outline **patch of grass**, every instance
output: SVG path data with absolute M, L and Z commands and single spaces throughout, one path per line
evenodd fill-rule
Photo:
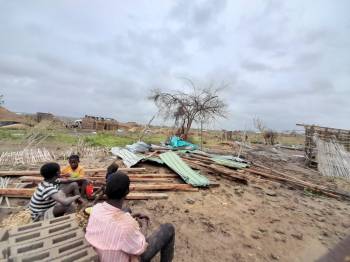
M 322 193 L 316 191 L 310 190 L 312 189 L 305 188 L 304 191 L 304 195 L 311 197 L 322 197 Z
M 136 141 L 135 138 L 128 136 L 119 136 L 111 134 L 100 133 L 93 135 L 89 135 L 84 138 L 84 141 L 91 146 L 102 146 L 106 147 L 123 146 L 134 143 Z
M 78 136 L 74 135 L 75 134 L 62 133 L 56 132 L 54 135 L 49 137 L 48 140 L 51 141 L 59 143 L 70 144 L 72 145 L 77 143 L 78 141 Z
M 0 140 L 19 140 L 23 139 L 24 133 L 24 131 L 23 130 L 1 129 L 0 130 Z
M 162 142 L 166 142 L 165 141 L 167 138 L 167 136 L 162 134 L 153 134 L 149 136 L 145 136 L 143 140 L 145 143 L 152 144 L 158 144 Z

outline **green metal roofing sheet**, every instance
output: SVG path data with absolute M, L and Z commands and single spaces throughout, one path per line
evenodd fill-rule
M 160 154 L 160 157 L 163 162 L 170 168 L 182 177 L 182 178 L 187 184 L 191 184 L 192 186 L 199 187 L 209 186 L 209 181 L 205 176 L 201 175 L 193 170 L 175 153 L 171 151 L 168 152 Z
M 242 163 L 226 159 L 217 157 L 212 157 L 211 160 L 212 160 L 216 163 L 220 165 L 229 167 L 234 168 L 241 169 L 249 167 L 249 165 L 245 163 Z

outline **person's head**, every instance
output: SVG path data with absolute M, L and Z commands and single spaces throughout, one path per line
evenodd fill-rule
M 44 180 L 52 180 L 53 178 L 57 178 L 60 174 L 60 167 L 58 163 L 52 162 L 51 163 L 47 163 L 43 165 L 40 169 L 40 173 L 44 178 Z
M 72 154 L 68 159 L 70 167 L 74 170 L 78 167 L 80 160 L 78 155 L 74 154 Z
M 126 174 L 120 171 L 115 172 L 117 173 L 112 173 L 109 177 L 106 185 L 106 189 L 105 192 L 109 200 L 120 200 L 126 197 L 129 192 L 130 179 L 129 178 Z
M 107 167 L 107 174 L 111 174 L 117 172 L 119 168 L 118 163 L 117 165 L 114 161 L 112 164 Z

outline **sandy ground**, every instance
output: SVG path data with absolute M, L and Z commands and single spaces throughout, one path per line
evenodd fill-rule
M 314 261 L 325 253 L 339 241 L 350 233 L 350 202 L 337 200 L 317 195 L 310 195 L 282 184 L 263 180 L 252 179 L 248 186 L 244 186 L 213 175 L 207 175 L 210 179 L 219 183 L 219 187 L 208 189 L 203 189 L 198 192 L 170 192 L 168 200 L 129 201 L 128 205 L 135 212 L 142 212 L 148 214 L 152 220 L 148 234 L 161 223 L 174 223 L 176 230 L 176 242 L 175 261 L 310 261 Z M 345 181 L 328 179 L 320 176 L 316 171 L 305 167 L 294 155 L 303 153 L 286 150 L 274 157 L 267 153 L 250 153 L 245 156 L 256 162 L 304 179 L 335 188 L 348 190 L 350 183 Z M 109 157 L 92 162 L 83 159 L 83 164 L 87 167 L 97 167 L 106 166 L 113 160 Z M 8 212 L 1 210 L 0 217 L 6 217 Z M 159 168 L 151 167 L 160 172 Z
M 176 226 L 176 248 L 175 261 L 299 261 L 314 261 L 324 254 L 338 242 L 350 233 L 350 202 L 338 200 L 320 196 L 308 195 L 303 192 L 279 183 L 262 180 L 256 180 L 247 186 L 210 175 L 209 178 L 220 183 L 220 187 L 196 192 L 189 192 L 169 193 L 169 199 L 160 201 L 141 201 L 129 203 L 133 210 L 147 213 L 151 216 L 153 230 L 161 223 L 171 222 Z M 263 163 L 292 175 L 332 187 L 348 188 L 349 182 L 335 181 L 322 177 L 314 170 L 305 168 L 301 161 L 262 161 Z M 286 154 L 292 155 L 296 152 L 287 152 Z

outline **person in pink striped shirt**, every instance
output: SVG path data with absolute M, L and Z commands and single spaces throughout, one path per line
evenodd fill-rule
M 107 183 L 105 192 L 109 200 L 102 203 L 96 204 L 92 209 L 86 230 L 86 240 L 94 247 L 98 254 L 101 262 L 109 262 L 150 261 L 159 251 L 161 254 L 161 262 L 165 262 L 172 261 L 174 254 L 175 230 L 173 224 L 163 224 L 150 236 L 146 238 L 142 233 L 139 225 L 135 218 L 144 219 L 148 219 L 148 217 L 141 214 L 132 215 L 128 212 L 124 211 L 123 207 L 123 203 L 129 191 L 130 180 L 127 175 L 119 171 L 109 176 Z

